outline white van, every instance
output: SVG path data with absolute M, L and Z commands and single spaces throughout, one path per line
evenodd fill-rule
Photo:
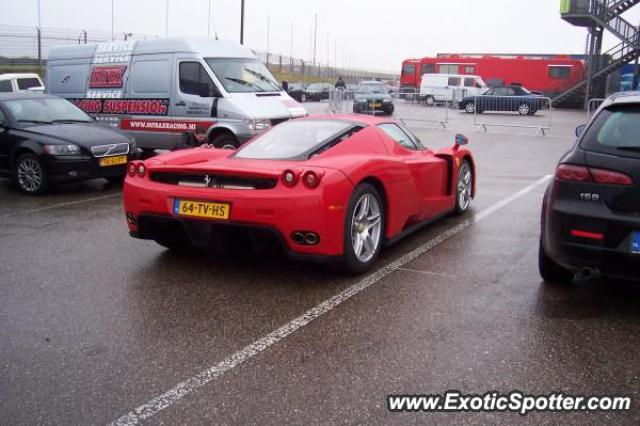
M 9 73 L 9 74 L 0 74 L 0 92 L 4 93 L 9 92 L 14 92 L 29 91 L 40 92 L 44 91 L 44 85 L 37 73 Z
M 235 148 L 259 132 L 288 119 L 307 115 L 307 111 L 285 92 L 258 58 L 248 49 L 236 43 L 220 40 L 169 38 L 67 46 L 52 49 L 48 57 L 46 73 L 46 92 L 64 97 L 100 120 L 129 132 L 143 149 L 174 149 L 179 134 L 195 130 L 198 125 L 208 127 L 208 140 L 218 148 Z
M 419 95 L 420 99 L 424 100 L 427 105 L 432 105 L 438 102 L 450 101 L 455 102 L 466 96 L 474 96 L 482 94 L 488 88 L 480 76 L 474 75 L 446 74 L 424 74 L 422 77 Z

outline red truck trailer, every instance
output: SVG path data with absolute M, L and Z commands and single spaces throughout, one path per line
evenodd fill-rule
M 409 59 L 403 61 L 401 76 L 401 91 L 419 91 L 421 75 L 429 73 L 456 74 L 469 74 L 481 76 L 488 85 L 520 84 L 532 91 L 541 93 L 547 96 L 553 96 L 562 92 L 580 80 L 584 76 L 585 68 L 582 60 L 573 58 L 567 55 L 498 55 L 476 54 L 441 54 L 436 57 L 426 57 L 419 60 Z

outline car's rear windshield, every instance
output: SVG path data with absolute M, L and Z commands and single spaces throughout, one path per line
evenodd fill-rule
M 281 160 L 286 159 L 304 159 L 306 154 L 314 151 L 327 141 L 353 127 L 353 123 L 347 121 L 327 120 L 292 120 L 278 125 L 243 147 L 235 154 L 235 158 Z
M 40 81 L 36 78 L 19 78 L 17 81 L 19 90 L 26 90 L 35 87 L 41 87 L 42 85 Z
M 620 155 L 626 155 L 629 153 L 634 156 L 640 156 L 640 105 L 616 105 L 602 110 L 589 127 L 582 140 L 581 145 L 583 149 L 609 154 Z

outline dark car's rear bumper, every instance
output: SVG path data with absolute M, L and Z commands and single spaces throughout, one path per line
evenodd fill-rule
M 640 280 L 640 253 L 632 253 L 632 233 L 640 230 L 640 216 L 612 211 L 602 201 L 594 202 L 581 201 L 578 197 L 574 199 L 558 198 L 548 189 L 543 205 L 542 218 L 542 241 L 546 254 L 557 263 L 570 270 L 577 271 L 583 268 L 597 268 L 602 275 L 629 279 Z M 597 235 L 603 235 L 602 239 L 590 238 L 574 235 L 571 231 L 579 231 Z

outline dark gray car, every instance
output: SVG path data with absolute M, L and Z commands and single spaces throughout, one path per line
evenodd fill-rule
M 394 111 L 393 99 L 388 92 L 386 85 L 381 82 L 375 81 L 364 81 L 359 84 L 354 96 L 353 113 L 364 113 L 371 114 L 382 113 L 388 115 L 392 115 Z

